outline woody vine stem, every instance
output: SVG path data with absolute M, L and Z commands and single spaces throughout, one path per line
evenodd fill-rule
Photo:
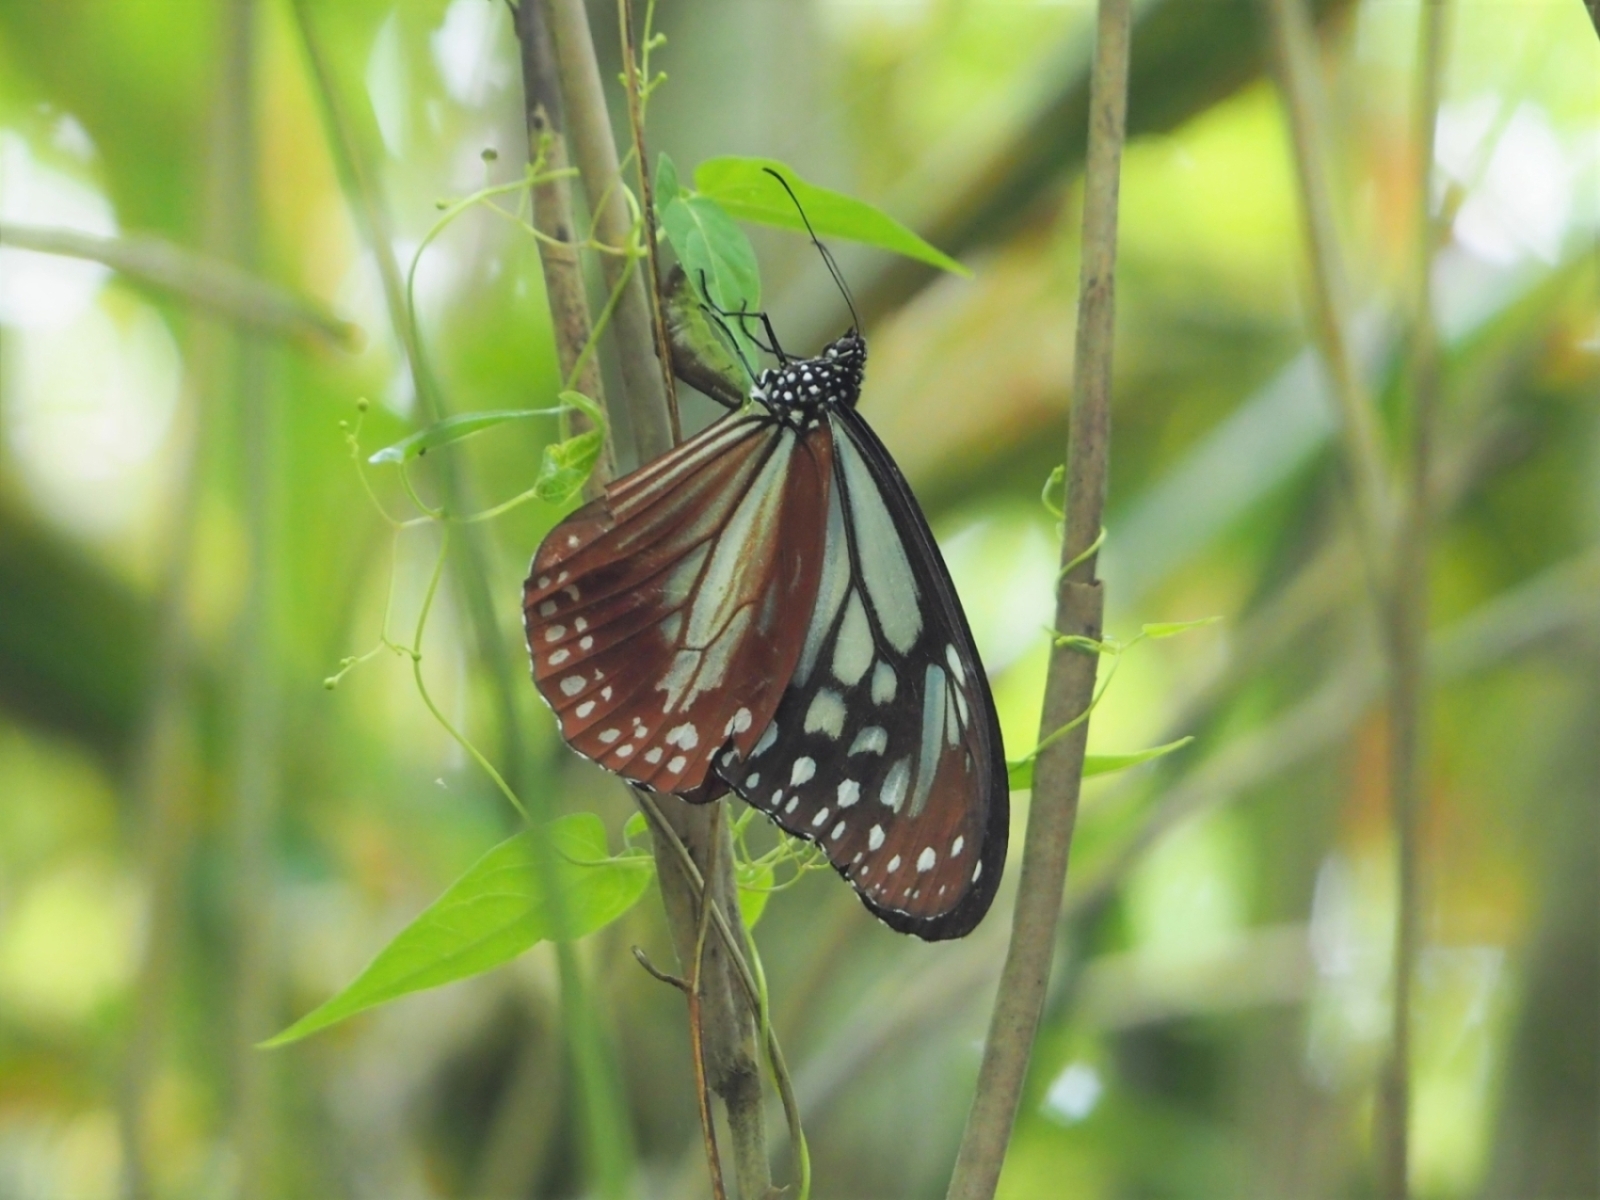
M 1091 88 L 1089 141 L 1085 173 L 1080 291 L 1067 458 L 1065 520 L 1055 629 L 1068 637 L 1057 640 L 1050 665 L 1041 723 L 1041 751 L 1037 760 L 1012 929 L 975 1094 L 948 1194 L 949 1200 L 990 1200 L 998 1182 L 1048 985 L 1080 788 L 1088 727 L 1085 717 L 1093 698 L 1099 656 L 1080 640 L 1100 641 L 1104 598 L 1095 570 L 1108 475 L 1119 175 L 1125 124 L 1130 30 L 1130 0 L 1100 0 Z M 1070 733 L 1045 745 L 1049 734 L 1071 724 Z
M 807 1191 L 806 1155 L 782 1058 L 767 1022 L 754 962 L 744 961 L 748 936 L 742 925 L 732 869 L 734 854 L 727 823 L 714 821 L 710 806 L 692 806 L 674 797 L 638 795 L 650 823 L 665 911 L 683 976 L 693 981 L 697 1077 L 722 1100 L 731 1136 L 731 1158 L 739 1195 L 747 1200 L 764 1200 L 772 1191 L 756 1044 L 758 1030 L 788 1112 L 802 1195 Z M 633 244 L 634 227 L 587 16 L 581 0 L 520 0 L 514 12 L 522 54 L 530 135 L 552 160 L 570 144 L 600 241 L 612 245 Z M 637 260 L 602 256 L 601 269 L 619 297 L 609 331 L 622 385 L 605 406 L 611 419 L 617 468 L 623 471 L 668 452 L 676 440 L 669 381 L 657 351 L 653 258 L 641 272 Z M 546 277 L 561 275 L 563 292 L 551 295 L 559 352 L 565 364 L 587 319 L 580 277 L 559 248 L 540 241 Z M 630 67 L 631 117 L 640 120 L 639 84 Z M 551 194 L 552 213 L 564 212 L 569 240 L 571 203 Z M 642 130 L 635 128 L 633 155 L 644 173 Z M 624 39 L 629 52 L 633 45 L 630 29 Z

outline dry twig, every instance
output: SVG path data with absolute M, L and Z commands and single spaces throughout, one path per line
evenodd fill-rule
M 1087 733 L 1086 715 L 1094 690 L 1099 656 L 1057 644 L 1049 667 L 1040 742 L 1076 720 L 1076 726 L 1041 750 L 1037 762 L 1010 944 L 994 1009 L 975 1096 L 948 1193 L 952 1200 L 989 1200 L 997 1185 L 1046 993 L 1079 794 Z M 1103 591 L 1094 574 L 1108 474 L 1119 176 L 1126 112 L 1131 7 L 1127 0 L 1100 0 L 1091 96 L 1076 355 L 1068 446 L 1066 518 L 1055 629 L 1097 642 L 1101 636 Z

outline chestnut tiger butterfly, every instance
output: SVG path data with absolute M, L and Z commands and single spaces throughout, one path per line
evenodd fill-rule
M 1002 875 L 1008 840 L 1008 776 L 992 696 L 951 579 L 913 494 L 881 441 L 856 411 L 867 354 L 857 324 L 812 359 L 784 355 L 764 314 L 708 312 L 763 321 L 779 366 L 757 374 L 746 403 L 660 458 L 608 484 L 603 495 L 559 522 L 538 549 L 524 590 L 524 611 L 534 679 L 572 749 L 637 786 L 705 803 L 731 791 L 791 834 L 817 844 L 874 915 L 893 928 L 931 941 L 964 936 L 986 915 Z

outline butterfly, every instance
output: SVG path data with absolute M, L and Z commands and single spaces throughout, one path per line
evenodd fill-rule
M 747 402 L 660 458 L 607 485 L 603 495 L 562 520 L 538 547 L 524 591 L 524 614 L 534 679 L 572 749 L 637 786 L 705 803 L 731 791 L 791 834 L 817 844 L 873 914 L 891 927 L 932 941 L 964 936 L 986 915 L 1003 873 L 1008 841 L 1008 784 L 1001 738 L 990 689 L 949 574 L 912 492 L 881 441 L 857 411 L 867 347 L 855 326 L 812 359 L 785 356 L 765 322 L 779 365 L 756 374 Z

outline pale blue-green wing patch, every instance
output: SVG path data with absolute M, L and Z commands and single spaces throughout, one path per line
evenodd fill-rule
M 990 692 L 946 568 L 909 489 L 879 441 L 851 407 L 830 410 L 834 466 L 818 590 L 793 678 L 769 725 L 749 753 L 725 753 L 717 771 L 745 799 L 789 831 L 820 845 L 870 909 L 892 927 L 932 940 L 965 935 L 991 904 L 1005 860 L 1008 813 L 1006 768 Z

